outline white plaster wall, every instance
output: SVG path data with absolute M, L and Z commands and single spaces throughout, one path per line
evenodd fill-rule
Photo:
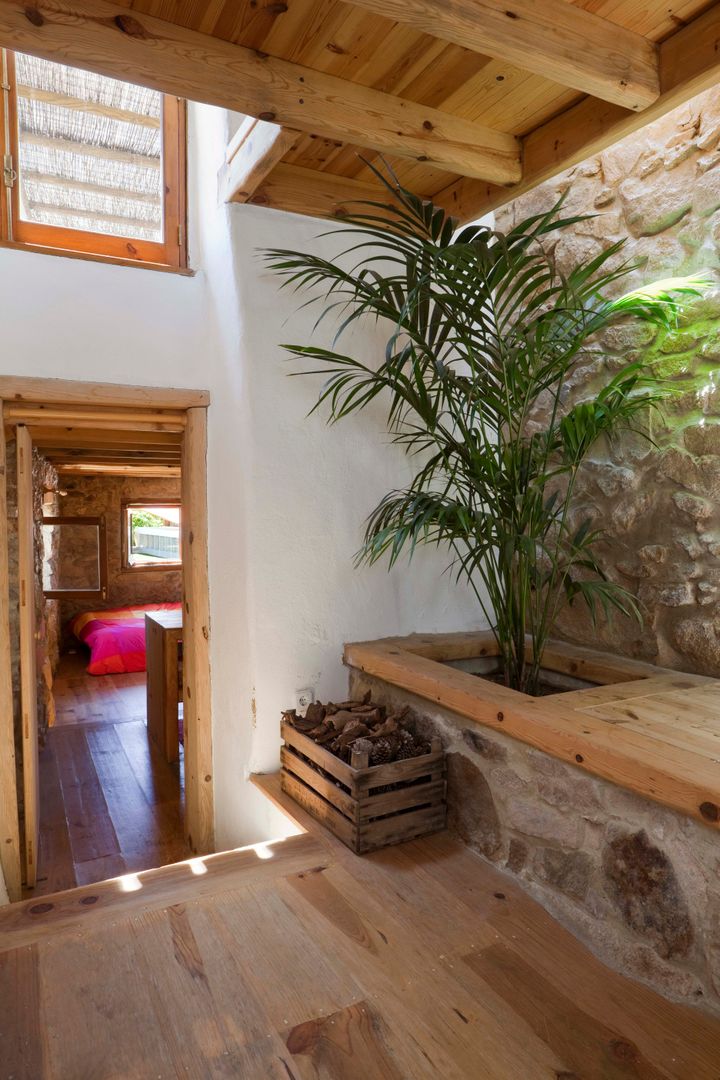
M 321 697 L 343 695 L 346 677 L 340 661 L 343 641 L 418 631 L 462 629 L 481 625 L 479 612 L 465 589 L 455 589 L 438 552 L 422 552 L 410 568 L 353 570 L 351 557 L 359 545 L 363 519 L 382 494 L 408 476 L 408 465 L 382 434 L 381 418 L 367 413 L 328 429 L 319 417 L 305 418 L 318 390 L 308 379 L 289 379 L 279 342 L 306 340 L 314 316 L 296 311 L 300 302 L 263 271 L 254 251 L 264 245 L 335 251 L 333 239 L 317 240 L 324 223 L 253 207 L 217 207 L 216 176 L 229 126 L 228 115 L 207 106 L 191 108 L 190 181 L 192 278 L 0 249 L 0 372 L 155 385 L 206 387 L 211 391 L 208 458 L 212 677 L 217 841 L 221 848 L 278 835 L 279 818 L 245 780 L 250 771 L 277 767 L 279 710 L 292 702 L 295 688 L 313 684 Z M 371 356 L 375 342 L 370 332 L 360 345 Z

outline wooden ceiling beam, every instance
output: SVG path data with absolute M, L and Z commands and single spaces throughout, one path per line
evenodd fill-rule
M 315 217 L 330 218 L 342 217 L 346 204 L 361 200 L 389 201 L 388 194 L 380 185 L 343 177 L 329 173 L 281 163 L 272 172 L 248 202 L 252 204 Z
M 460 179 L 437 193 L 433 199 L 464 222 L 478 218 L 574 165 L 599 152 L 666 114 L 720 81 L 720 2 L 659 45 L 661 96 L 642 113 L 634 113 L 615 105 L 588 98 L 535 129 L 523 139 L 523 178 L 518 184 L 508 188 L 489 183 Z
M 90 464 L 82 463 L 57 466 L 58 475 L 115 475 L 135 477 L 181 477 L 181 467 L 175 466 L 132 465 Z
M 433 36 L 485 55 L 498 58 L 557 83 L 634 110 L 642 110 L 656 100 L 660 92 L 657 51 L 655 44 L 640 35 L 565 0 L 351 0 L 355 5 Z
M 41 425 L 32 425 L 29 430 L 34 444 L 40 448 L 53 449 L 86 448 L 96 450 L 116 449 L 121 450 L 180 450 L 183 436 L 173 433 L 148 431 L 143 433 L 128 431 L 97 430 L 69 427 L 65 428 L 45 427 Z
M 276 124 L 247 117 L 226 150 L 226 158 L 218 177 L 219 201 L 246 203 L 268 175 L 292 147 L 298 138 L 297 133 L 284 129 Z
M 519 141 L 513 136 L 395 96 L 280 59 L 101 0 L 36 0 L 30 7 L 15 0 L 0 0 L 0 45 L 16 50 L 150 87 L 160 91 L 234 110 L 299 131 L 324 135 L 354 144 L 428 163 L 467 176 L 472 176 L 501 184 L 518 182 L 521 176 Z

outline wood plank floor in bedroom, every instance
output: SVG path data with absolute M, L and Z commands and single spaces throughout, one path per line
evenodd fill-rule
M 182 820 L 183 808 L 182 767 L 169 765 L 147 740 L 145 673 L 95 677 L 85 674 L 86 656 L 74 654 L 62 657 L 54 685 L 57 718 L 40 753 L 40 844 L 37 887 L 26 894 L 34 897 L 80 885 L 91 884 L 120 874 L 162 866 L 186 857 Z

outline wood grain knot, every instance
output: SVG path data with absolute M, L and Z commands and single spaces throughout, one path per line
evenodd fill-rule
M 700 805 L 699 809 L 702 816 L 705 820 L 716 822 L 720 819 L 720 809 L 717 804 L 709 801 L 705 801 Z
M 25 16 L 31 24 L 37 27 L 43 26 L 45 21 L 41 13 L 35 8 L 25 8 L 24 12 Z
M 502 712 L 498 712 L 497 715 L 497 720 L 500 722 L 504 721 L 504 713 Z
M 494 897 L 500 900 L 505 900 L 506 898 L 506 894 L 502 893 L 504 892 L 497 891 L 493 893 Z
M 269 122 L 273 122 L 276 118 L 276 113 L 271 111 L 269 111 L 260 113 L 258 118 L 262 121 Z
M 630 1041 L 623 1039 L 616 1039 L 610 1042 L 610 1050 L 615 1059 L 622 1062 L 632 1062 L 637 1060 L 638 1056 L 638 1051 L 636 1046 Z
M 140 39 L 148 38 L 148 34 L 142 24 L 137 19 L 130 15 L 121 14 L 116 16 L 113 21 L 118 29 L 129 36 Z
M 575 758 L 576 762 L 581 763 L 585 760 L 584 759 L 583 755 L 579 753 L 575 755 Z
M 505 13 L 506 17 L 510 19 L 517 19 L 518 15 L 512 11 L 508 10 Z
M 279 15 L 288 11 L 288 7 L 287 3 L 281 2 L 273 2 L 266 6 L 264 10 L 269 14 L 274 15 Z
M 80 900 L 81 905 L 90 906 L 94 904 L 98 901 L 99 897 L 96 895 L 92 895 L 84 897 Z
M 424 129 L 429 131 L 433 130 L 433 125 L 431 121 L 427 120 L 425 120 L 422 125 Z
M 34 905 L 29 909 L 31 914 L 38 915 L 48 913 L 54 909 L 54 904 L 50 903 L 40 903 L 35 905 Z

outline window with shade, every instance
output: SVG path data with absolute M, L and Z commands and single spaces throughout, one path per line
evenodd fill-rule
M 185 267 L 185 143 L 184 102 L 153 90 L 23 54 L 2 51 L 2 108 L 0 112 L 0 138 L 2 146 L 0 241 L 50 251 L 74 253 L 176 269 Z
M 149 570 L 178 569 L 181 565 L 181 507 L 178 501 L 161 502 L 148 500 L 123 500 L 121 504 L 121 529 L 122 563 L 125 570 Z

